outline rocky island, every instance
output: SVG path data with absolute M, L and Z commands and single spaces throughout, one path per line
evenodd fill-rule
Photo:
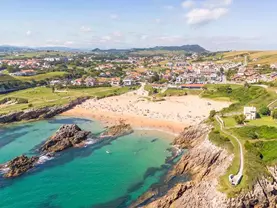
M 16 177 L 21 175 L 29 170 L 34 167 L 36 163 L 39 159 L 39 157 L 28 157 L 24 155 L 17 157 L 10 161 L 1 168 L 3 168 L 7 170 L 4 175 L 4 177 L 9 178 Z
M 102 138 L 108 137 L 115 138 L 127 135 L 133 133 L 133 130 L 130 124 L 126 124 L 124 121 L 120 121 L 120 123 L 119 125 L 115 125 L 107 128 L 107 130 L 103 133 L 101 135 Z
M 87 131 L 82 131 L 77 125 L 73 124 L 71 125 L 65 125 L 61 126 L 57 132 L 44 143 L 40 149 L 40 152 L 44 153 L 54 153 L 62 151 L 71 147 L 78 146 L 84 141 L 88 139 L 88 135 L 91 133 Z

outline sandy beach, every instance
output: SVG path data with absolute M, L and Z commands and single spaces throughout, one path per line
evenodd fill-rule
M 197 96 L 191 96 L 191 95 L 179 97 L 167 97 L 165 101 L 155 102 L 150 101 L 144 97 L 146 94 L 141 89 L 137 91 L 118 96 L 105 98 L 99 100 L 91 99 L 62 114 L 65 116 L 74 116 L 92 118 L 100 121 L 107 125 L 117 124 L 121 120 L 131 124 L 134 128 L 143 129 L 150 129 L 164 131 L 175 134 L 179 134 L 185 127 L 197 124 L 208 118 L 210 110 L 219 110 L 230 105 L 230 102 L 222 102 L 203 99 Z

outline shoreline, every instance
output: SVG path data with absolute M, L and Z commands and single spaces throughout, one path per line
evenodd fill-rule
M 74 108 L 68 111 L 61 113 L 60 116 L 77 117 L 92 119 L 94 119 L 100 122 L 105 126 L 115 125 L 117 124 L 122 120 L 126 122 L 132 126 L 135 130 L 158 131 L 158 132 L 165 133 L 172 136 L 178 136 L 184 129 L 185 128 L 189 126 L 189 124 L 187 123 L 176 122 L 165 120 L 155 119 L 146 117 L 129 115 L 121 115 L 114 113 L 102 111 L 98 110 L 99 111 L 92 111 L 85 109 L 77 107 Z

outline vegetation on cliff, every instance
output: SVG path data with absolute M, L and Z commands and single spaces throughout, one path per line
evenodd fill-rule
M 269 104 L 274 103 L 269 107 L 274 108 L 275 106 L 274 101 L 277 100 L 277 95 L 274 89 L 269 88 L 267 89 L 258 86 L 226 85 L 218 85 L 214 86 L 207 86 L 207 90 L 201 95 L 204 97 L 214 99 L 222 99 L 222 98 L 231 100 L 233 103 L 230 107 L 223 109 L 219 114 L 224 122 L 225 129 L 229 134 L 228 136 L 221 130 L 218 122 L 214 120 L 212 122 L 215 129 L 209 134 L 209 139 L 216 145 L 226 149 L 235 155 L 231 166 L 228 168 L 226 173 L 220 179 L 219 189 L 227 194 L 230 198 L 246 192 L 252 190 L 259 178 L 270 176 L 266 165 L 271 165 L 276 162 L 277 156 L 273 143 L 277 137 L 277 130 L 275 121 L 269 117 L 271 115 L 263 116 L 255 121 L 244 121 L 240 124 L 244 126 L 236 126 L 238 125 L 235 119 L 235 115 L 241 115 L 243 111 L 243 106 L 255 106 L 257 109 L 268 108 Z M 243 146 L 244 163 L 243 178 L 238 186 L 232 186 L 229 181 L 229 174 L 236 174 L 239 169 L 240 163 L 240 155 L 239 146 L 236 140 L 229 135 L 234 135 L 238 137 Z M 266 119 L 266 125 L 263 125 L 263 120 Z

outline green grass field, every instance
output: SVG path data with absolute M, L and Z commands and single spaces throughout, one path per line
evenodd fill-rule
M 29 105 L 31 103 L 33 108 L 38 108 L 48 106 L 61 105 L 66 104 L 75 99 L 79 97 L 88 96 L 101 98 L 107 96 L 116 95 L 122 94 L 129 91 L 129 88 L 127 87 L 120 88 L 116 87 L 91 88 L 79 89 L 71 89 L 64 92 L 57 93 L 53 93 L 51 88 L 42 87 L 33 88 L 19 91 L 3 95 L 0 95 L 0 100 L 11 97 L 18 98 L 23 98 L 28 100 L 29 104 L 17 104 L 4 106 L 0 106 L 0 114 L 4 114 L 16 111 L 24 110 L 30 108 Z
M 185 89 L 167 89 L 164 93 L 160 93 L 159 97 L 160 96 L 164 97 L 177 96 L 192 95 L 198 95 L 202 93 L 202 90 Z
M 66 75 L 67 74 L 69 73 L 66 72 L 51 72 L 44 74 L 40 74 L 33 76 L 17 76 L 13 78 L 15 78 L 22 81 L 33 81 L 31 80 L 39 81 L 48 79 L 52 79 L 62 77 Z
M 43 51 L 39 51 L 37 52 L 30 52 L 20 53 L 19 56 L 11 55 L 4 56 L 5 59 L 15 59 L 30 58 L 34 58 L 32 57 L 39 58 L 47 57 L 60 56 L 71 56 L 72 53 L 68 52 L 57 52 L 49 51 L 51 52 Z
M 263 117 L 255 120 L 248 121 L 247 124 L 247 125 L 256 126 L 261 126 L 265 125 L 267 126 L 276 127 L 277 129 L 277 121 L 272 118 L 273 117 L 268 116 L 267 117 Z
M 220 178 L 219 186 L 219 190 L 225 193 L 230 197 L 233 197 L 242 192 L 252 190 L 252 188 L 260 177 L 264 176 L 268 176 L 266 165 L 276 164 L 277 160 L 277 150 L 274 145 L 277 145 L 277 122 L 270 117 L 263 117 L 259 119 L 247 122 L 247 126 L 238 127 L 234 117 L 233 119 L 234 113 L 243 113 L 243 106 L 255 106 L 259 110 L 260 107 L 264 105 L 266 106 L 273 101 L 277 99 L 277 95 L 275 91 L 270 88 L 266 89 L 254 86 L 247 88 L 241 85 L 206 85 L 207 88 L 201 96 L 212 99 L 225 98 L 229 98 L 234 104 L 220 112 L 226 115 L 222 118 L 225 124 L 225 130 L 229 132 L 229 134 L 237 136 L 243 146 L 244 160 L 244 171 L 242 180 L 238 186 L 232 186 L 229 181 L 228 178 L 230 174 L 236 174 L 239 168 L 239 147 L 237 142 L 233 137 L 227 138 L 229 137 L 222 132 L 221 133 L 218 122 L 214 122 L 214 126 L 215 130 L 220 132 L 220 137 L 217 135 L 211 135 L 210 139 L 213 143 L 230 151 L 230 144 L 228 140 L 229 139 L 233 146 L 232 153 L 235 155 L 232 163 L 225 174 Z
M 236 62 L 243 62 L 244 60 L 244 56 L 247 54 L 249 62 L 248 60 L 250 67 L 251 65 L 264 64 L 272 64 L 277 63 L 277 51 L 233 51 L 229 52 L 219 54 L 223 57 L 222 60 L 218 61 L 218 63 L 221 62 L 233 61 Z M 258 59 L 256 60 L 254 62 L 254 59 Z

